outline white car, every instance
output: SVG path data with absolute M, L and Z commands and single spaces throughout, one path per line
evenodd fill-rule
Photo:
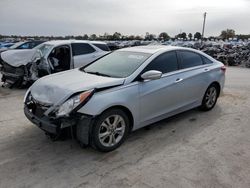
M 19 86 L 25 85 L 33 82 L 39 78 L 46 75 L 63 71 L 84 66 L 109 53 L 110 50 L 106 43 L 102 42 L 92 41 L 70 40 L 59 40 L 55 41 L 49 41 L 42 44 L 38 46 L 33 49 L 21 50 L 12 50 L 1 53 L 0 60 L 0 69 L 3 76 L 2 81 L 9 84 Z

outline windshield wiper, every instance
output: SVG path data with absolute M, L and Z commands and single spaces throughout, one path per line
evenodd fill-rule
M 93 72 L 95 71 L 91 72 L 93 71 L 83 71 L 89 74 L 93 74 L 101 76 L 110 77 L 112 76 L 102 73 L 98 72 Z

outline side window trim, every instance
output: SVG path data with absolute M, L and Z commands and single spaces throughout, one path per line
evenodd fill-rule
M 203 56 L 199 54 L 202 60 L 204 66 L 206 64 Z
M 178 70 L 181 70 L 181 59 L 180 55 L 179 50 L 174 50 L 176 55 L 178 67 Z
M 201 65 L 193 67 L 182 69 L 181 69 L 171 72 L 166 73 L 161 76 L 163 77 L 167 77 L 172 75 L 175 74 L 175 75 L 180 74 L 184 72 L 186 72 L 202 68 L 211 66 L 208 64 L 204 64 L 206 65 Z

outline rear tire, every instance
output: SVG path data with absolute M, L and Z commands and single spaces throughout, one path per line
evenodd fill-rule
M 219 89 L 217 85 L 215 84 L 211 84 L 207 89 L 205 93 L 202 101 L 202 105 L 200 107 L 201 110 L 204 111 L 208 111 L 212 109 L 215 105 L 217 101 L 219 94 Z
M 106 111 L 99 116 L 96 120 L 93 126 L 92 137 L 91 146 L 99 151 L 103 152 L 107 152 L 112 151 L 119 147 L 125 140 L 129 132 L 130 122 L 128 116 L 123 110 L 119 109 L 111 109 L 107 111 Z

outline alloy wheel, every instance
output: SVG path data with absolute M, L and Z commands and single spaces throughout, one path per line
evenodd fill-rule
M 205 96 L 205 103 L 208 108 L 210 108 L 215 104 L 217 96 L 217 91 L 215 87 L 210 87 L 207 92 Z
M 118 115 L 112 115 L 108 117 L 101 123 L 99 130 L 99 132 L 98 137 L 101 144 L 106 147 L 111 147 L 115 145 L 120 142 L 120 141 L 123 137 L 125 132 L 126 124 L 125 126 L 125 121 L 122 116 Z

